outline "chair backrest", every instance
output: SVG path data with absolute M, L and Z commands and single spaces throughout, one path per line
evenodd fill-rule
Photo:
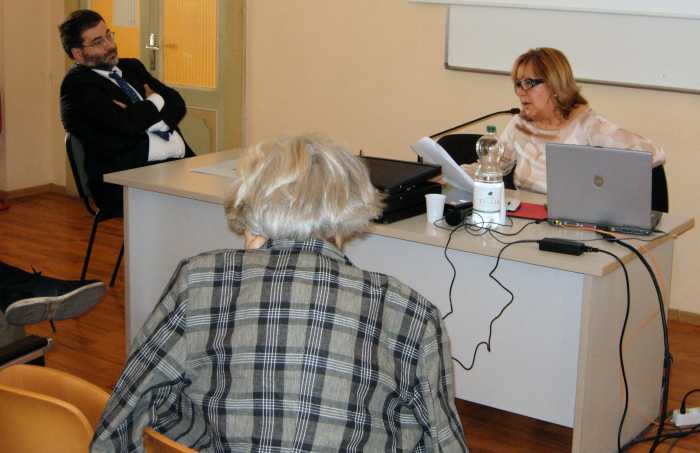
M 63 401 L 34 392 L 24 390 L 0 384 L 0 443 L 2 451 L 13 452 L 37 452 L 70 453 L 88 450 L 94 432 L 84 415 L 74 406 Z
M 476 143 L 482 135 L 480 134 L 451 134 L 441 137 L 437 141 L 453 159 L 458 165 L 475 163 L 478 160 L 476 152 Z
M 668 193 L 667 182 L 665 172 L 663 165 L 652 168 L 652 211 L 668 212 L 669 209 L 668 204 Z
M 88 183 L 88 178 L 85 163 L 85 152 L 82 144 L 79 139 L 70 133 L 66 133 L 65 139 L 66 151 L 68 156 L 77 190 L 87 209 L 93 215 L 97 214 L 91 205 L 92 195 Z
M 196 453 L 196 451 L 181 444 L 156 431 L 152 427 L 147 427 L 144 431 L 143 440 L 144 438 L 144 446 L 147 453 Z
M 0 371 L 0 385 L 32 392 L 63 401 L 77 408 L 85 416 L 92 430 L 96 427 L 100 419 L 103 410 L 109 397 L 108 393 L 99 387 L 81 378 L 59 370 L 37 366 L 20 364 L 11 366 Z

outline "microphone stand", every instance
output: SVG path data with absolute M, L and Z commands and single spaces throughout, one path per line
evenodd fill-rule
M 430 136 L 431 139 L 434 139 L 438 137 L 453 131 L 461 128 L 478 122 L 488 118 L 502 114 L 510 114 L 515 115 L 520 113 L 520 108 L 510 108 L 512 109 L 494 112 L 480 117 L 466 122 L 442 131 L 437 133 Z

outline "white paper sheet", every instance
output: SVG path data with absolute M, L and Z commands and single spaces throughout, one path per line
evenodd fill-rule
M 236 160 L 228 160 L 209 166 L 201 167 L 192 169 L 191 171 L 201 173 L 213 175 L 226 177 L 232 179 L 236 178 L 235 166 Z
M 410 147 L 414 150 L 414 152 L 423 158 L 424 162 L 442 166 L 443 179 L 452 186 L 469 192 L 473 192 L 474 181 L 465 170 L 461 168 L 441 146 L 433 140 L 427 137 L 424 137 Z

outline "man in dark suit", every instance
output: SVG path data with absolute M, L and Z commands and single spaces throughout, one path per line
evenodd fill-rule
M 79 10 L 72 13 L 59 27 L 62 44 L 65 51 L 76 63 L 67 73 L 62 83 L 60 93 L 61 117 L 66 130 L 81 141 L 85 151 L 88 182 L 93 196 L 100 209 L 122 209 L 122 187 L 103 183 L 103 174 L 194 155 L 179 133 L 178 124 L 186 114 L 185 102 L 178 92 L 152 77 L 141 62 L 135 59 L 119 59 L 113 33 L 99 14 L 90 10 Z

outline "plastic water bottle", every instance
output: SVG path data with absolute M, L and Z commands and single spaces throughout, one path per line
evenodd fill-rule
M 477 141 L 476 148 L 479 164 L 475 174 L 474 182 L 472 222 L 477 225 L 486 226 L 496 226 L 505 222 L 505 190 L 503 180 L 503 173 L 500 166 L 500 161 L 504 151 L 503 144 L 499 142 L 496 136 L 496 127 L 491 125 L 487 127 L 487 133 Z

